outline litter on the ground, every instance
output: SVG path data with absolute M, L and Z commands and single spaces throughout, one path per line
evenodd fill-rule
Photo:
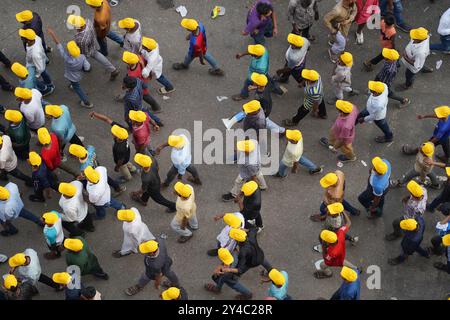
M 442 60 L 438 60 L 436 63 L 436 70 L 440 69 L 440 68 L 442 65 L 443 61 Z
M 341 168 L 343 167 L 343 163 L 340 161 L 338 161 L 337 164 L 338 167 Z
M 165 96 L 163 96 L 163 100 L 169 100 L 170 98 L 171 97 Z
M 225 7 L 219 6 L 215 6 L 212 11 L 211 14 L 211 18 L 214 19 L 218 17 L 219 16 L 221 16 L 225 15 L 226 10 Z
M 228 99 L 228 97 L 224 96 L 218 96 L 216 97 L 219 102 L 223 102 L 221 101 Z
M 187 11 L 186 7 L 181 5 L 182 6 L 180 6 L 176 8 L 176 12 L 178 12 L 183 18 L 186 17 L 188 11 Z
M 361 162 L 363 166 L 367 167 L 367 163 L 365 161 L 361 160 Z

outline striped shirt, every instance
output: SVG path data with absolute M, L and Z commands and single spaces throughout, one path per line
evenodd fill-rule
M 81 53 L 88 57 L 93 57 L 96 53 L 97 49 L 96 48 L 95 40 L 96 38 L 96 34 L 92 23 L 90 20 L 86 20 L 86 24 L 84 29 L 81 31 L 76 33 L 74 39 L 76 43 L 80 48 Z
M 315 102 L 316 103 L 320 104 L 322 102 L 323 96 L 323 88 L 321 79 L 319 76 L 319 79 L 315 82 L 311 84 L 312 83 L 306 83 L 305 81 L 304 94 L 304 100 L 303 105 L 305 109 L 310 110 Z
M 380 81 L 384 83 L 390 88 L 396 76 L 398 70 L 397 66 L 397 62 L 389 63 L 391 62 L 384 62 L 383 67 L 376 77 L 376 81 Z

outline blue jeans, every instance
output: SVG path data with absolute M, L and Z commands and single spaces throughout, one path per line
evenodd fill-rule
M 38 217 L 29 211 L 24 208 L 23 207 L 19 214 L 19 218 L 20 217 L 35 223 L 39 225 L 43 224 L 42 223 L 39 217 Z
M 349 212 L 352 215 L 356 215 L 356 214 L 358 210 L 355 208 L 348 202 L 344 199 L 343 199 L 342 203 L 345 211 Z M 326 215 L 327 211 L 327 207 L 324 202 L 322 202 L 320 208 L 320 214 L 322 215 Z
M 111 207 L 117 210 L 120 210 L 126 207 L 123 204 L 117 200 L 113 198 L 111 198 L 110 202 L 102 206 L 95 206 L 94 204 L 95 211 L 96 209 L 96 214 L 97 218 L 102 219 L 106 216 L 106 209 L 110 207 Z
M 162 84 L 167 91 L 173 90 L 173 88 L 174 88 L 172 84 L 164 75 L 165 74 L 161 74 L 161 76 L 156 80 L 161 84 Z
M 100 53 L 102 53 L 105 57 L 108 55 L 107 40 L 106 38 L 101 38 L 97 37 L 97 41 L 100 47 Z M 108 38 L 119 44 L 121 46 L 123 46 L 124 40 L 123 42 L 123 37 L 119 34 L 116 33 L 112 31 L 109 31 L 107 35 L 107 39 Z
M 71 84 L 73 89 L 77 95 L 78 95 L 82 102 L 83 102 L 86 104 L 90 103 L 89 102 L 87 95 L 86 95 L 81 86 L 79 82 L 74 82 L 70 81 Z
M 249 290 L 240 283 L 239 284 L 238 278 L 237 276 L 233 276 L 230 274 L 225 274 L 217 277 L 213 277 L 213 279 L 216 283 L 216 288 L 221 289 L 225 283 L 227 285 L 234 290 L 244 295 L 250 295 L 251 291 Z
M 305 167 L 310 171 L 315 170 L 318 168 L 316 164 L 315 164 L 307 158 L 305 156 L 301 156 L 301 157 L 298 162 L 301 165 Z M 280 162 L 278 174 L 283 177 L 286 177 L 289 169 L 281 160 Z
M 259 44 L 264 45 L 265 43 L 265 39 L 266 37 L 269 38 L 273 37 L 273 29 L 274 27 L 272 18 L 269 18 L 269 21 L 264 28 L 260 29 L 257 34 L 252 34 L 251 36 L 256 44 Z
M 402 16 L 403 8 L 401 1 L 402 0 L 396 0 L 398 1 L 393 0 L 393 12 L 395 19 L 397 25 L 403 25 L 405 22 Z M 387 8 L 388 0 L 380 0 L 380 4 L 379 4 L 382 16 L 383 14 L 384 16 L 387 12 Z
M 41 76 L 43 81 L 45 85 L 53 86 L 52 80 L 48 72 L 45 69 L 45 71 L 41 73 Z
M 450 35 L 442 36 L 441 34 L 440 37 L 441 43 L 435 44 L 430 44 L 430 50 L 443 51 L 450 51 Z
M 205 60 L 210 64 L 213 69 L 218 69 L 218 65 L 215 59 L 212 55 L 207 52 L 204 56 Z M 196 58 L 187 54 L 183 63 L 187 66 L 189 66 L 191 62 Z

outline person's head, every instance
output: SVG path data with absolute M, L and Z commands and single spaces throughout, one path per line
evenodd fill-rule
M 57 223 L 59 219 L 59 216 L 55 213 L 57 212 L 45 212 L 42 217 L 42 221 L 49 227 L 51 227 Z
M 232 213 L 226 213 L 223 217 L 223 222 L 232 228 L 234 228 L 238 229 L 242 227 L 243 223 L 241 219 L 239 217 Z
M 338 182 L 338 177 L 336 173 L 332 172 L 330 172 L 320 179 L 320 184 L 322 188 L 326 189 L 336 186 Z
M 328 230 L 322 230 L 320 234 L 321 243 L 326 246 L 334 245 L 338 243 L 338 238 L 335 232 Z
M 247 50 L 248 54 L 255 58 L 259 58 L 263 56 L 265 54 L 266 50 L 264 46 L 259 44 L 255 44 L 257 45 L 248 45 Z
M 14 62 L 11 66 L 11 70 L 16 76 L 22 80 L 25 80 L 28 76 L 29 72 L 28 72 L 27 68 L 18 62 Z
M 246 115 L 256 115 L 261 109 L 261 103 L 257 100 L 253 100 L 249 102 L 244 104 L 242 108 Z
M 370 91 L 373 96 L 378 96 L 382 94 L 385 90 L 385 86 L 383 82 L 377 81 L 369 81 L 368 83 L 368 87 Z
M 77 58 L 79 57 L 81 53 L 81 49 L 79 47 L 76 43 L 76 42 L 72 40 L 73 41 L 69 41 L 66 46 L 69 53 L 73 58 Z
M 286 282 L 286 280 L 283 274 L 278 270 L 274 268 L 272 268 L 268 275 L 270 280 L 271 280 L 272 284 L 279 288 L 281 288 Z
M 38 139 L 40 144 L 44 147 L 49 147 L 51 144 L 51 137 L 49 132 L 47 128 L 43 127 L 37 130 Z
M 150 240 L 142 243 L 139 245 L 139 249 L 140 253 L 147 255 L 151 257 L 156 257 L 159 253 L 159 247 L 158 242 L 154 240 Z
M 296 50 L 301 48 L 304 44 L 305 41 L 303 37 L 299 35 L 292 33 L 290 33 L 287 38 L 288 43 L 290 43 L 292 49 Z
M 400 228 L 405 231 L 414 232 L 418 230 L 419 226 L 418 222 L 414 219 L 405 219 L 400 221 Z
M 101 9 L 103 5 L 103 1 L 105 0 L 85 0 L 86 4 L 92 8 L 96 10 L 101 10 Z
M 251 78 L 252 83 L 257 86 L 257 90 L 261 92 L 264 91 L 265 88 L 268 82 L 268 79 L 266 75 L 257 73 L 252 73 Z
M 123 142 L 127 140 L 129 135 L 127 130 L 117 125 L 113 125 L 111 128 L 111 133 L 115 142 L 119 143 Z
M 2 186 L 0 186 L 0 201 L 8 201 L 10 198 L 10 193 L 8 189 Z
M 83 300 L 93 300 L 97 293 L 97 291 L 94 287 L 90 286 L 86 287 L 81 289 L 81 294 L 80 298 Z
M 241 191 L 245 197 L 251 197 L 259 188 L 258 183 L 252 180 L 253 181 L 249 181 L 243 184 L 241 188 Z
M 147 118 L 147 116 L 145 112 L 141 111 L 130 110 L 128 116 L 131 121 L 133 129 L 141 126 L 142 125 L 143 125 Z
M 33 12 L 30 10 L 25 10 L 16 14 L 16 20 L 20 23 L 21 23 L 25 26 L 29 25 L 31 22 L 33 18 Z
M 338 64 L 342 66 L 351 67 L 353 64 L 353 57 L 351 53 L 347 52 L 343 52 L 339 57 Z
M 429 141 L 427 141 L 421 145 L 420 151 L 425 157 L 432 158 L 435 150 L 435 147 L 433 143 Z
M 128 17 L 128 18 L 123 19 L 118 22 L 118 26 L 123 29 L 128 33 L 133 32 L 136 30 L 137 26 L 136 21 L 132 18 Z
M 386 13 L 383 19 L 385 23 L 386 26 L 389 27 L 393 27 L 395 24 L 395 19 L 394 15 L 390 13 Z
M 137 85 L 137 79 L 133 77 L 127 76 L 126 75 L 123 79 L 123 83 L 122 88 L 127 90 L 131 90 L 135 88 Z
M 180 135 L 171 135 L 168 137 L 167 144 L 171 147 L 177 149 L 181 149 L 186 145 L 186 141 L 184 137 Z
M 13 256 L 9 258 L 8 263 L 11 268 L 15 268 L 29 265 L 31 261 L 31 258 L 23 253 L 18 253 Z
M 183 184 L 182 182 L 178 181 L 174 186 L 174 193 L 178 196 L 183 200 L 188 200 L 192 194 L 192 188 L 191 186 L 187 184 Z
M 158 47 L 158 45 L 156 41 L 154 39 L 150 38 L 144 36 L 143 38 L 142 36 L 142 48 L 147 51 L 150 52 Z
M 128 65 L 126 66 L 132 70 L 134 70 L 137 66 L 137 65 L 139 62 L 139 57 L 137 54 L 127 51 L 125 51 L 123 52 L 122 61 Z
M 243 152 L 248 155 L 249 154 L 254 151 L 256 147 L 254 141 L 249 139 L 245 139 L 247 140 L 242 140 L 237 142 L 237 149 L 238 151 Z
M 33 151 L 32 150 L 29 154 L 28 162 L 32 167 L 32 171 L 38 171 L 42 163 L 42 159 L 39 154 Z
M 153 161 L 151 157 L 147 155 L 139 153 L 137 153 L 134 158 L 134 160 L 138 165 L 142 167 L 142 169 L 146 172 L 150 171 Z
M 313 84 L 319 80 L 320 76 L 318 72 L 314 70 L 310 69 L 303 69 L 301 75 L 305 82 L 309 84 Z
M 67 21 L 67 23 L 74 27 L 77 31 L 83 31 L 86 26 L 86 22 L 84 18 L 80 16 L 74 15 L 69 15 Z
M 218 256 L 220 260 L 224 266 L 229 266 L 234 262 L 234 258 L 230 252 L 227 248 L 222 248 L 218 249 Z
M 87 159 L 88 154 L 87 150 L 83 146 L 76 144 L 71 144 L 69 147 L 69 153 L 73 156 L 77 157 L 81 163 L 85 162 Z
M 338 110 L 341 117 L 346 117 L 352 113 L 353 109 L 353 105 L 351 102 L 343 100 L 337 100 L 335 106 L 336 104 L 336 109 Z
M 87 166 L 83 171 L 84 175 L 88 181 L 88 182 L 92 184 L 96 184 L 100 181 L 101 175 L 98 171 L 91 166 Z
M 28 88 L 16 87 L 14 93 L 17 101 L 22 102 L 20 103 L 28 104 L 31 102 L 32 98 L 32 91 L 29 89 Z
M 246 231 L 241 229 L 231 228 L 229 232 L 229 237 L 234 240 L 239 244 L 241 245 L 245 243 L 247 239 L 247 233 Z
M 64 112 L 64 110 L 58 105 L 46 105 L 45 108 L 45 114 L 47 118 L 52 119 L 56 119 L 60 117 L 61 117 Z
M 8 109 L 10 110 L 6 110 L 4 115 L 6 120 L 12 124 L 17 126 L 18 125 L 22 122 L 23 118 L 23 116 L 21 112 L 17 110 Z
M 289 142 L 293 144 L 297 144 L 298 142 L 302 140 L 302 133 L 298 130 L 291 130 L 287 129 L 285 132 L 286 138 L 288 141 Z
M 61 285 L 66 286 L 72 281 L 72 278 L 69 273 L 65 272 L 62 272 L 58 273 L 54 273 L 52 276 L 52 278 L 53 282 L 54 282 Z
M 77 190 L 75 186 L 69 183 L 61 182 L 58 187 L 58 191 L 61 193 L 64 198 L 69 199 L 70 199 L 75 196 Z
M 340 275 L 343 280 L 348 283 L 352 283 L 356 281 L 358 278 L 358 273 L 353 269 L 346 266 L 342 266 L 344 267 L 341 270 Z
M 262 20 L 266 19 L 272 15 L 273 11 L 272 6 L 267 3 L 261 2 L 257 4 L 256 9 L 257 12 L 261 20 Z
M 434 109 L 434 112 L 436 116 L 439 120 L 440 121 L 446 121 L 448 117 L 450 114 L 450 107 L 448 106 L 439 106 Z
M 397 61 L 400 57 L 400 54 L 395 49 L 383 48 L 382 52 L 382 56 L 383 56 L 386 62 L 391 63 L 397 63 Z
M 199 26 L 198 22 L 194 19 L 189 19 L 186 18 L 182 19 L 181 23 L 180 23 L 183 28 L 192 33 L 196 33 L 199 27 Z
M 424 196 L 424 191 L 423 189 L 416 181 L 412 180 L 410 181 L 409 181 L 407 185 L 407 189 L 409 192 L 411 197 L 416 200 L 422 200 Z
M 386 174 L 388 170 L 388 166 L 384 160 L 379 157 L 374 157 L 372 160 L 372 168 L 374 172 L 378 175 L 382 175 Z
M 80 239 L 76 238 L 68 238 L 64 240 L 64 247 L 70 252 L 76 254 L 78 254 L 83 250 L 84 246 L 83 242 Z
M 19 287 L 19 281 L 14 275 L 10 274 L 3 276 L 3 287 L 7 290 L 12 292 L 16 292 L 16 291 Z
M 332 216 L 337 216 L 343 213 L 344 212 L 344 208 L 342 203 L 338 202 L 334 202 L 336 203 L 329 204 L 327 207 L 328 214 Z
M 171 287 L 161 293 L 160 297 L 164 300 L 180 300 L 181 298 L 181 291 L 179 288 L 175 287 Z
M 129 223 L 134 221 L 136 217 L 136 216 L 135 212 L 131 209 L 122 209 L 117 211 L 117 219 L 121 221 L 127 222 Z
M 410 30 L 410 37 L 413 41 L 415 43 L 420 43 L 428 38 L 428 30 L 422 27 L 418 28 Z

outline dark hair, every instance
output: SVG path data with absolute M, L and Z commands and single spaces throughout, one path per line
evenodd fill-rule
M 123 84 L 124 84 L 126 88 L 131 89 L 135 88 L 137 84 L 137 79 L 134 77 L 127 76 L 123 78 Z
M 86 298 L 89 299 L 91 299 L 95 297 L 96 293 L 96 289 L 94 287 L 90 286 L 89 287 L 83 288 L 81 291 L 81 295 Z
M 265 15 L 272 11 L 272 7 L 269 4 L 265 3 L 258 3 L 256 7 L 256 10 L 259 15 Z
M 395 24 L 395 19 L 393 15 L 389 13 L 387 13 L 384 17 L 385 24 L 390 25 L 390 26 Z

